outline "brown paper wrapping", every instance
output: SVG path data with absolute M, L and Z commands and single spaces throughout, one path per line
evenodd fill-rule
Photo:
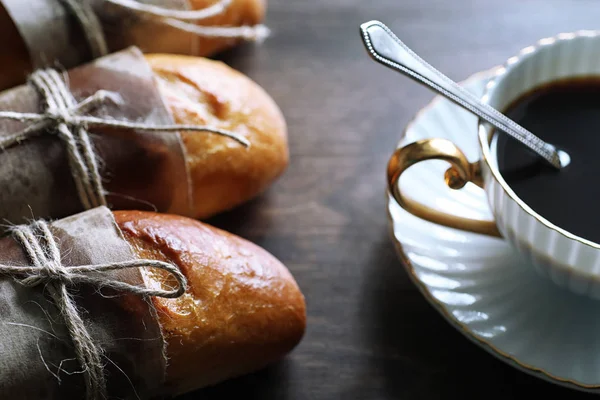
M 73 346 L 56 307 L 44 292 L 43 284 L 32 288 L 25 287 L 9 277 L 0 277 L 0 385 L 0 398 L 27 400 L 84 399 L 84 384 L 80 366 L 74 358 Z M 110 398 L 133 399 L 151 399 L 160 394 L 163 388 L 165 369 L 164 342 L 154 307 L 141 297 L 130 294 L 108 293 L 111 297 L 103 297 L 92 288 L 81 286 L 74 293 L 75 300 L 94 342 L 100 344 L 105 351 L 106 374 Z M 87 265 L 131 260 L 137 258 L 117 227 L 111 212 L 105 207 L 99 207 L 55 222 L 50 226 L 60 248 L 63 266 Z M 11 238 L 5 238 L 0 241 L 0 263 L 12 265 L 29 265 L 21 247 Z M 138 268 L 112 272 L 111 276 L 132 284 L 144 283 Z
M 60 0 L 0 0 L 8 12 L 20 33 L 28 49 L 33 68 L 39 68 L 60 65 L 65 68 L 71 68 L 91 60 L 92 55 L 79 22 L 70 13 Z M 136 12 L 101 0 L 80 0 L 91 5 L 102 26 L 103 34 L 110 52 L 118 51 L 133 45 L 140 48 L 143 52 L 197 54 L 198 40 L 195 36 L 146 17 L 139 16 Z M 138 0 L 139 2 L 177 10 L 191 10 L 188 0 Z
M 138 132 L 130 130 L 102 128 L 88 130 L 101 163 L 101 174 L 105 189 L 111 193 L 107 198 L 110 208 L 152 210 L 173 213 L 185 213 L 190 207 L 189 181 L 184 151 L 179 134 L 174 132 Z M 22 223 L 24 218 L 58 218 L 83 211 L 69 167 L 64 144 L 53 134 L 46 132 L 28 139 L 1 152 L 0 159 L 0 220 L 15 223 Z M 173 120 L 156 87 L 151 70 L 139 50 L 135 48 L 130 48 L 68 71 L 68 83 L 76 99 L 80 101 L 101 89 L 118 92 L 125 102 L 119 106 L 108 102 L 89 114 L 161 125 L 172 124 Z M 0 93 L 0 109 L 22 112 L 42 112 L 42 102 L 38 93 L 28 84 Z M 26 125 L 20 122 L 0 119 L 0 136 L 18 132 Z

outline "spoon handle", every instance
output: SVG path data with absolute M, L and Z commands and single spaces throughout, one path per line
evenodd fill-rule
M 487 122 L 516 139 L 543 158 L 558 170 L 562 167 L 557 149 L 552 145 L 545 142 L 492 107 L 482 102 L 478 98 L 433 67 L 422 59 L 403 43 L 389 28 L 379 21 L 371 21 L 360 25 L 361 35 L 368 52 L 374 60 L 392 69 L 396 70 L 425 85 L 476 115 Z

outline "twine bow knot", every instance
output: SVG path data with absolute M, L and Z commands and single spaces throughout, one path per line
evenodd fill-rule
M 27 287 L 34 287 L 45 282 L 54 281 L 65 283 L 70 285 L 72 282 L 68 272 L 66 268 L 54 261 L 49 261 L 43 265 L 33 274 L 19 280 L 21 284 Z
M 69 116 L 65 111 L 61 110 L 48 110 L 47 113 L 48 119 L 54 121 L 57 125 L 64 124 L 68 124 L 69 120 Z
M 78 104 L 59 73 L 53 69 L 42 69 L 33 73 L 29 80 L 42 96 L 45 108 L 43 113 L 25 113 L 10 111 L 0 111 L 0 119 L 10 119 L 30 124 L 21 131 L 5 136 L 0 136 L 0 150 L 6 149 L 43 132 L 55 132 L 65 145 L 67 152 L 70 168 L 82 204 L 85 209 L 108 205 L 105 198 L 106 192 L 103 187 L 98 158 L 95 152 L 87 130 L 89 126 L 107 127 L 146 131 L 190 131 L 207 132 L 231 138 L 246 147 L 250 145 L 247 139 L 231 132 L 206 126 L 176 124 L 170 125 L 161 125 L 119 120 L 107 117 L 96 117 L 85 114 L 102 104 L 109 101 L 115 104 L 122 104 L 123 100 L 118 93 L 100 90 Z
M 192 21 L 201 21 L 223 13 L 231 4 L 233 0 L 218 0 L 214 4 L 198 10 L 178 10 L 166 8 L 133 0 L 105 0 L 108 2 L 134 12 L 142 17 L 149 18 L 179 30 L 191 33 L 200 37 L 242 39 L 250 41 L 262 42 L 269 36 L 270 30 L 263 24 L 252 26 L 203 26 L 197 25 Z M 60 0 L 75 17 L 81 26 L 93 58 L 97 58 L 108 54 L 109 50 L 102 26 L 90 3 L 79 0 Z
M 214 38 L 221 38 L 242 39 L 250 41 L 261 42 L 267 38 L 270 34 L 269 28 L 262 24 L 251 26 L 247 25 L 243 26 L 200 26 L 193 21 L 201 21 L 221 14 L 227 10 L 232 4 L 232 0 L 218 0 L 209 6 L 198 10 L 179 10 L 171 9 L 134 0 L 105 0 L 108 2 L 136 12 L 140 15 L 155 20 L 171 27 L 203 37 Z
M 5 265 L 0 263 L 0 275 L 9 275 L 28 288 L 43 284 L 59 310 L 74 346 L 77 359 L 83 369 L 87 400 L 98 400 L 107 398 L 106 378 L 102 361 L 102 349 L 94 341 L 87 330 L 68 288 L 80 284 L 88 284 L 97 289 L 110 288 L 117 291 L 145 296 L 155 296 L 167 298 L 179 297 L 185 292 L 187 283 L 185 276 L 174 266 L 168 263 L 155 260 L 136 260 L 104 264 L 67 267 L 62 265 L 59 248 L 46 222 L 38 220 L 29 226 L 21 225 L 12 228 L 12 236 L 22 247 L 31 262 L 30 266 Z M 150 289 L 143 286 L 133 285 L 106 275 L 103 272 L 141 267 L 158 268 L 168 272 L 177 282 L 177 287 L 166 289 Z

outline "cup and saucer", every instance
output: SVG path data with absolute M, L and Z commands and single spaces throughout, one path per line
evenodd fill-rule
M 520 370 L 548 381 L 579 390 L 600 393 L 600 244 L 572 233 L 539 214 L 518 196 L 499 171 L 492 128 L 451 101 L 438 96 L 415 116 L 406 128 L 388 166 L 388 214 L 392 239 L 410 277 L 429 302 L 457 329 L 488 352 Z M 546 84 L 574 77 L 600 76 L 600 31 L 580 31 L 543 39 L 512 57 L 503 65 L 475 74 L 460 84 L 492 107 L 502 110 L 522 95 Z

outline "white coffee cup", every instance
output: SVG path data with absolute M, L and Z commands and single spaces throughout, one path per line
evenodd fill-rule
M 477 128 L 481 159 L 471 164 L 458 147 L 446 139 L 427 139 L 408 144 L 396 150 L 388 163 L 388 180 L 389 190 L 401 207 L 419 217 L 446 226 L 478 233 L 503 237 L 508 241 L 543 274 L 559 285 L 578 293 L 600 299 L 600 244 L 575 235 L 552 223 L 537 213 L 516 195 L 500 174 L 495 149 L 494 128 L 481 120 Z M 482 101 L 497 109 L 502 111 L 518 98 L 536 88 L 564 78 L 600 76 L 600 31 L 579 31 L 542 39 L 508 60 L 488 82 Z M 445 175 L 446 182 L 452 189 L 461 189 L 468 181 L 478 185 L 485 191 L 495 221 L 473 220 L 438 211 L 418 203 L 403 195 L 398 184 L 401 174 L 417 162 L 431 159 L 443 159 L 451 164 Z

